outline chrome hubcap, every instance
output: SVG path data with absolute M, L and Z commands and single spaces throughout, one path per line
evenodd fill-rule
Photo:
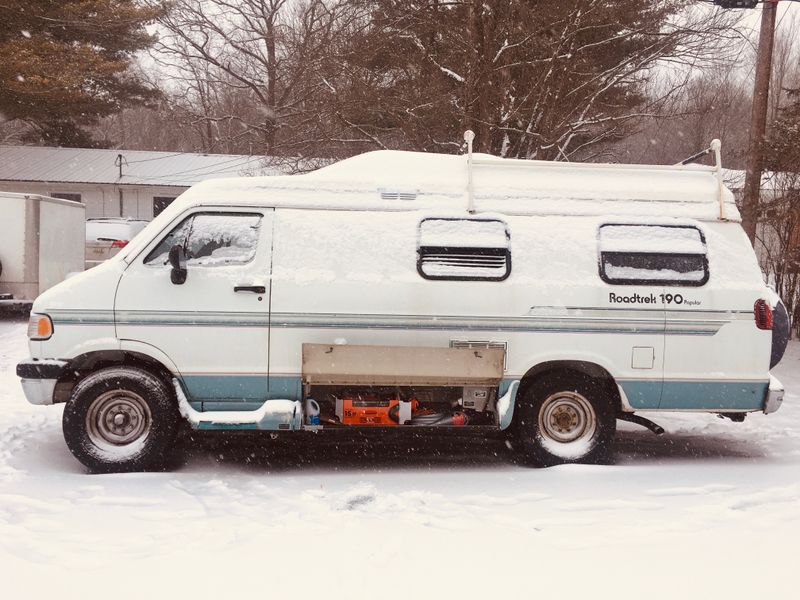
M 589 439 L 594 435 L 596 428 L 596 416 L 593 408 L 587 399 L 579 393 L 563 391 L 553 394 L 545 400 L 539 413 L 538 423 L 540 434 L 546 439 L 561 443 L 568 443 L 583 439 Z
M 86 425 L 88 436 L 95 445 L 102 448 L 112 447 L 117 448 L 128 445 L 147 436 L 150 430 L 152 419 L 148 405 L 141 396 L 128 390 L 113 390 L 100 395 L 92 402 L 86 417 Z

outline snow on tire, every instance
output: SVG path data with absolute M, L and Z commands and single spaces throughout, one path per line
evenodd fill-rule
M 176 436 L 179 415 L 172 391 L 162 380 L 145 370 L 132 367 L 110 367 L 91 374 L 76 385 L 64 411 L 62 426 L 66 443 L 73 455 L 93 472 L 120 472 L 145 470 L 157 467 Z
M 616 427 L 615 403 L 605 391 L 606 386 L 583 373 L 560 371 L 544 374 L 530 386 L 521 401 L 515 421 L 515 431 L 518 445 L 525 459 L 538 466 L 548 466 L 567 463 L 595 463 L 607 460 Z

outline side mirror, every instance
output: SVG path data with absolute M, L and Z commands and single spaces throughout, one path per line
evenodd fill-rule
M 187 277 L 186 258 L 184 248 L 180 245 L 175 245 L 170 248 L 169 255 L 169 262 L 172 267 L 171 274 L 171 283 L 178 285 L 185 283 Z

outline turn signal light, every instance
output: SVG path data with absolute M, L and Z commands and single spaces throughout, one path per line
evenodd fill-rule
M 31 313 L 28 329 L 28 337 L 32 340 L 45 340 L 50 338 L 53 333 L 53 325 L 49 316 Z
M 773 315 L 772 310 L 768 303 L 764 299 L 760 299 L 755 302 L 754 309 L 755 321 L 758 328 L 764 330 L 771 330 L 773 326 Z

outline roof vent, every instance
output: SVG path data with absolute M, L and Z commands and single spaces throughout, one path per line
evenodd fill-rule
M 411 201 L 416 200 L 419 191 L 404 189 L 406 190 L 387 188 L 379 188 L 378 191 L 382 200 L 389 200 L 393 201 L 397 200 L 406 201 Z

